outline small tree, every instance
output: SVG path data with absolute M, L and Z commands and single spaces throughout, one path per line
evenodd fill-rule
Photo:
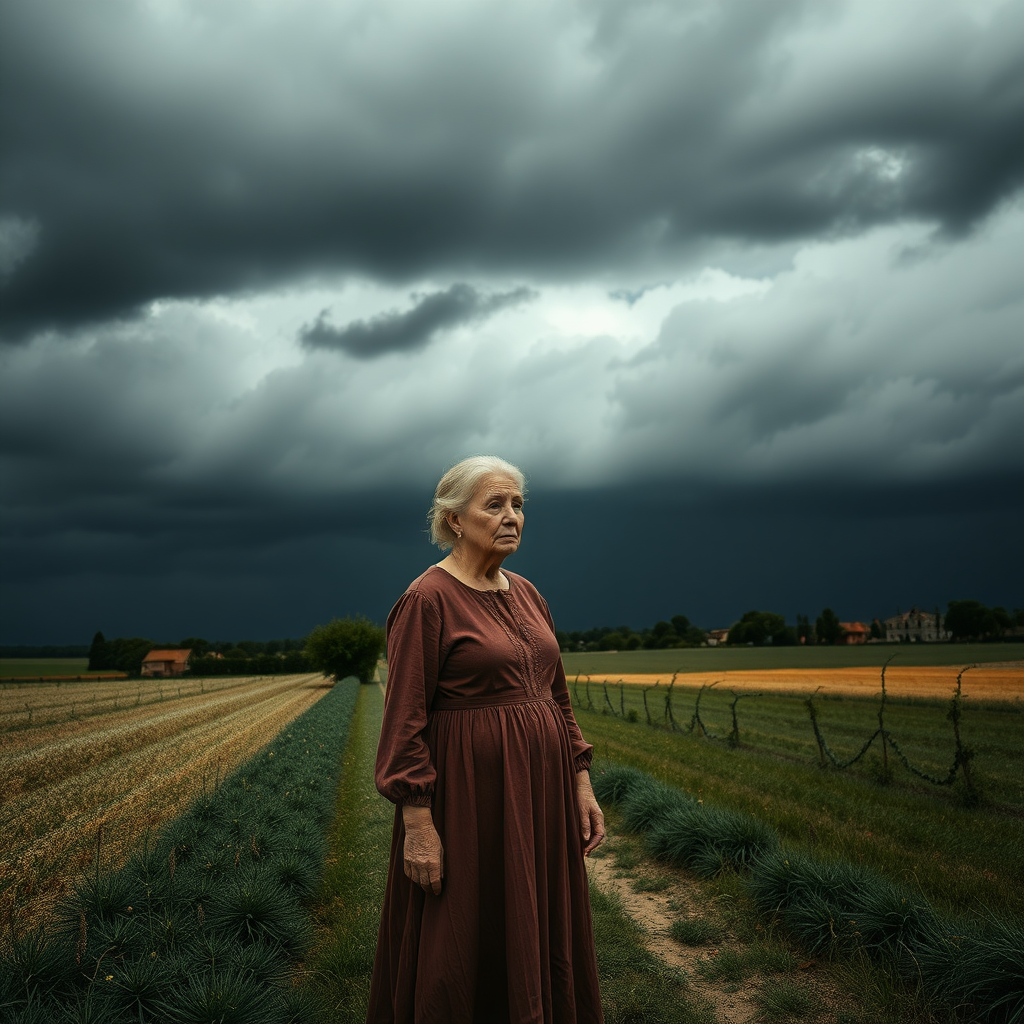
M 310 666 L 337 681 L 348 676 L 356 676 L 362 682 L 370 682 L 385 645 L 385 632 L 363 616 L 353 618 L 335 619 L 324 626 L 317 626 L 306 639 L 305 653 Z
M 816 638 L 811 625 L 808 616 L 797 614 L 797 622 L 796 631 L 798 642 L 802 644 L 813 644 Z
M 729 644 L 752 644 L 758 646 L 768 643 L 783 644 L 787 643 L 785 619 L 781 614 L 752 610 L 745 613 L 738 622 L 731 626 L 729 632 Z
M 819 642 L 829 644 L 836 644 L 843 635 L 843 629 L 837 617 L 831 608 L 826 607 L 816 621 L 815 630 Z
M 193 657 L 198 658 L 205 657 L 210 648 L 210 643 L 206 639 L 198 637 L 188 637 L 181 640 L 177 646 L 180 649 L 188 649 L 193 651 Z
M 99 671 L 109 668 L 109 655 L 108 646 L 103 633 L 99 631 L 94 636 L 90 648 L 88 666 L 88 671 Z
M 106 642 L 107 652 L 106 663 L 104 667 L 123 672 L 132 677 L 137 677 L 141 675 L 142 661 L 155 646 L 152 640 L 142 638 L 115 638 Z

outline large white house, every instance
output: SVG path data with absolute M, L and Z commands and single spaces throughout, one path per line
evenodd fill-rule
M 921 611 L 916 606 L 907 612 L 902 612 L 884 621 L 887 642 L 939 642 L 949 640 L 950 634 L 943 628 L 944 624 L 941 614 Z

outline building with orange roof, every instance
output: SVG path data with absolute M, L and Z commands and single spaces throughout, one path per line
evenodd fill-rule
M 870 627 L 860 622 L 839 622 L 843 633 L 837 643 L 847 645 L 866 644 L 870 636 Z
M 172 677 L 184 675 L 188 668 L 188 661 L 192 653 L 191 648 L 181 650 L 151 650 L 142 661 L 141 673 L 143 677 Z

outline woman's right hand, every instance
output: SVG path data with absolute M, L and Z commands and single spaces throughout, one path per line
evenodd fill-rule
M 426 891 L 439 896 L 442 887 L 444 851 L 438 834 L 433 824 L 429 808 L 411 805 L 402 807 L 405 831 L 404 854 L 404 869 L 407 877 Z

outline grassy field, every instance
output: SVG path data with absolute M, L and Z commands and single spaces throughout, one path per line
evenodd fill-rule
M 726 647 L 617 652 L 567 653 L 562 656 L 566 674 L 620 674 L 685 673 L 739 670 L 797 668 L 833 668 L 882 665 L 891 654 L 896 654 L 895 665 L 963 665 L 999 662 L 1024 662 L 1024 643 L 999 644 L 891 644 L 839 646 L 735 648 Z
M 622 686 L 574 679 L 568 683 L 576 709 L 598 711 L 604 716 L 670 728 L 669 709 L 679 731 L 729 744 L 735 712 L 739 746 L 748 753 L 760 753 L 818 768 L 821 758 L 806 702 L 811 693 L 801 695 L 784 691 L 740 692 L 718 687 L 674 684 L 669 705 L 669 687 Z M 1013 813 L 1024 813 L 1024 702 L 967 699 L 962 703 L 961 740 L 975 755 L 971 765 L 972 781 L 990 804 L 1005 805 Z M 923 698 L 889 690 L 883 723 L 913 766 L 933 777 L 945 777 L 954 760 L 955 740 L 948 718 L 949 698 Z M 843 696 L 825 692 L 813 696 L 820 730 L 829 748 L 843 763 L 853 758 L 879 726 L 880 696 Z M 878 780 L 881 743 L 878 739 L 869 754 L 847 770 L 854 777 L 873 782 Z M 928 785 L 908 772 L 890 749 L 889 756 L 895 787 Z M 693 722 L 699 704 L 700 724 Z M 938 797 L 950 790 L 936 787 Z
M 130 848 L 148 832 L 180 813 L 193 799 L 264 744 L 327 692 L 322 676 L 304 676 L 175 681 L 87 682 L 64 684 L 6 684 L 0 692 L 0 773 L 5 781 L 0 796 L 0 833 L 4 838 L 0 872 L 0 913 L 24 925 L 46 910 L 94 857 L 99 844 L 103 865 L 120 863 Z
M 70 676 L 97 674 L 88 672 L 88 658 L 47 659 L 21 659 L 1 658 L 0 663 L 0 679 L 15 677 Z
M 950 912 L 1024 914 L 1024 893 L 1018 883 L 1024 872 L 1024 707 L 1010 704 L 968 705 L 962 721 L 963 740 L 976 752 L 971 771 L 982 801 L 972 808 L 961 779 L 951 787 L 929 785 L 907 771 L 890 752 L 889 773 L 884 773 L 878 743 L 859 764 L 845 771 L 822 767 L 804 701 L 778 694 L 746 697 L 737 704 L 740 745 L 732 748 L 725 740 L 732 726 L 729 694 L 705 690 L 700 717 L 716 741 L 699 732 L 670 731 L 661 724 L 647 726 L 640 687 L 608 687 L 613 709 L 627 711 L 624 719 L 604 703 L 604 687 L 591 685 L 594 710 L 577 706 L 578 723 L 600 756 L 641 769 L 714 805 L 749 813 L 774 826 L 788 844 L 825 856 L 863 863 L 921 890 L 932 902 Z M 953 739 L 944 701 L 912 699 L 889 704 L 884 722 L 915 765 L 944 776 L 953 759 Z M 876 700 L 840 698 L 817 701 L 821 729 L 834 753 L 851 758 L 878 727 Z M 699 689 L 675 686 L 674 717 L 683 730 L 690 724 Z M 655 723 L 663 723 L 664 687 L 659 702 L 647 701 Z

